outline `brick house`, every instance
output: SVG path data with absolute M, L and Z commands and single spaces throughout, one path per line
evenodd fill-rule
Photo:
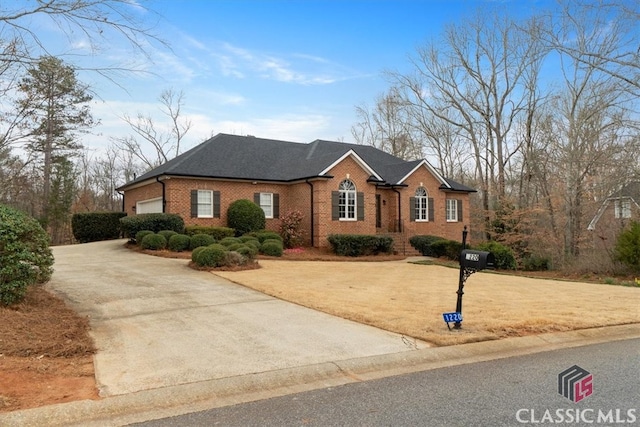
M 328 246 L 327 236 L 334 233 L 389 234 L 396 240 L 396 249 L 403 252 L 411 235 L 428 234 L 459 240 L 464 225 L 469 225 L 469 194 L 476 190 L 442 177 L 426 160 L 406 161 L 369 146 L 319 140 L 306 144 L 244 136 L 219 134 L 190 150 L 118 188 L 124 195 L 123 207 L 128 215 L 158 212 L 178 214 L 190 225 L 227 226 L 226 211 L 230 204 L 237 199 L 250 199 L 264 209 L 268 229 L 279 230 L 280 216 L 292 209 L 303 212 L 306 244 L 317 247 Z
M 593 245 L 595 249 L 612 249 L 615 245 L 618 235 L 629 225 L 631 221 L 640 221 L 640 182 L 632 182 L 623 186 L 604 200 L 588 226 L 588 230 L 592 233 Z

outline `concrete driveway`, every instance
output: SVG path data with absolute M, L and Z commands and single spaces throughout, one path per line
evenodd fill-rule
M 95 357 L 96 377 L 101 396 L 111 396 L 158 388 L 209 380 L 370 356 L 405 352 L 416 349 L 413 343 L 407 345 L 401 336 L 285 302 L 235 284 L 209 273 L 189 269 L 185 260 L 166 259 L 136 253 L 124 248 L 124 240 L 54 247 L 55 271 L 48 287 L 65 298 L 80 314 L 89 316 L 93 337 L 99 349 Z M 419 349 L 427 344 L 417 343 Z

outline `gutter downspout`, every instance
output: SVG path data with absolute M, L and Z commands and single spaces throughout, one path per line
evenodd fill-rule
M 122 212 L 126 212 L 125 209 L 125 200 L 124 193 L 117 190 L 116 191 L 117 193 L 122 196 Z
M 305 182 L 310 186 L 310 239 L 311 247 L 314 247 L 314 242 L 315 238 L 314 231 L 314 192 L 314 188 L 312 183 L 307 179 Z
M 166 197 L 165 188 L 165 183 L 159 179 L 161 178 L 157 176 L 156 179 L 156 181 L 162 185 L 162 213 L 165 213 L 166 205 L 166 200 L 165 195 Z

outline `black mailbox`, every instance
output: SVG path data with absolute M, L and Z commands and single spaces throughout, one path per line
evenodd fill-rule
M 477 271 L 494 268 L 494 264 L 495 260 L 494 255 L 490 252 L 471 250 L 463 250 L 461 253 L 461 257 L 460 262 L 461 266 L 465 268 Z

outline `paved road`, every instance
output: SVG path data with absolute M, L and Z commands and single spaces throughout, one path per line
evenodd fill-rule
M 454 426 L 489 426 L 558 425 L 561 416 L 573 426 L 616 425 L 640 425 L 640 338 L 484 362 L 450 367 L 329 388 L 138 424 L 145 427 L 190 426 Z M 574 403 L 557 393 L 557 379 L 560 372 L 576 364 L 593 374 L 593 394 L 580 402 Z M 603 422 L 598 424 L 599 410 Z M 547 409 L 550 414 L 544 419 Z

